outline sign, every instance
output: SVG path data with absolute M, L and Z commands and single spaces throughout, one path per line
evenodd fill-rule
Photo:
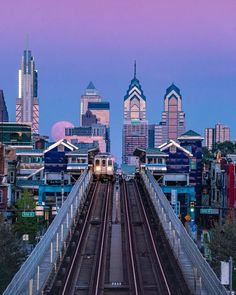
M 224 285 L 229 285 L 229 262 L 221 261 L 221 284 Z
M 201 210 L 200 208 L 200 214 L 207 214 L 218 215 L 219 213 L 219 209 L 206 208 L 202 208 Z
M 174 205 L 176 204 L 177 198 L 177 190 L 172 189 L 171 192 L 171 204 Z
M 24 241 L 28 241 L 29 239 L 29 235 L 28 234 L 24 234 L 22 237 L 23 242 Z
M 35 217 L 35 212 L 22 212 L 22 217 Z
M 190 215 L 186 215 L 185 218 L 186 221 L 190 221 L 191 220 L 191 216 Z

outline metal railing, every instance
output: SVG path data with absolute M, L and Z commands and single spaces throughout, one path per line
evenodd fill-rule
M 85 197 L 85 193 L 92 176 L 91 171 L 85 170 L 73 187 L 67 198 L 62 205 L 53 221 L 44 235 L 25 262 L 24 262 L 19 270 L 15 275 L 3 294 L 4 295 L 39 294 L 47 280 L 49 275 L 53 268 L 56 268 L 57 257 L 62 255 L 62 251 L 65 246 L 65 242 L 70 232 L 70 228 L 75 219 L 78 209 L 84 201 Z
M 188 285 L 190 289 L 194 294 L 204 294 L 204 289 L 206 290 L 205 294 L 216 295 L 226 295 L 229 293 L 222 284 L 208 263 L 199 250 L 197 246 L 187 232 L 181 221 L 176 215 L 174 211 L 159 185 L 149 170 L 146 170 L 146 174 L 142 172 L 142 177 L 149 192 L 153 204 L 158 215 L 166 236 L 170 243 L 174 254 L 179 264 Z M 190 267 L 193 271 L 194 277 L 192 281 L 185 277 L 186 271 L 186 262 L 184 265 L 182 260 L 181 262 L 181 252 L 189 263 Z M 201 293 L 201 288 L 203 292 Z

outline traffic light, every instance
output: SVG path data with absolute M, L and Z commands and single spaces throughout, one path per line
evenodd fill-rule
M 195 203 L 196 202 L 192 201 L 190 203 L 190 212 L 194 212 L 195 208 Z

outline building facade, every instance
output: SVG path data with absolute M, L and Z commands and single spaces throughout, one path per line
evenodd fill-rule
M 182 97 L 179 89 L 176 85 L 172 84 L 171 86 L 167 88 L 166 93 L 164 99 L 164 111 L 162 114 L 162 119 L 159 125 L 156 125 L 155 130 L 155 148 L 162 144 L 169 140 L 177 140 L 178 137 L 185 132 L 185 114 L 182 109 Z
M 4 96 L 3 90 L 0 89 L 0 122 L 8 122 L 9 120 L 7 108 L 5 101 Z
M 219 123 L 217 123 L 214 128 L 205 128 L 205 146 L 210 150 L 212 150 L 214 147 L 216 143 L 222 143 L 226 141 L 230 141 L 230 128 L 227 126 L 223 124 Z
M 135 62 L 134 73 L 134 78 L 132 79 L 127 92 L 124 98 L 124 103 L 123 105 L 124 109 L 124 113 L 123 117 L 124 119 L 122 137 L 122 159 L 123 163 L 127 164 L 132 161 L 133 154 L 136 148 L 148 148 L 148 123 L 146 119 L 146 98 L 144 94 L 140 83 L 136 76 L 136 64 Z
M 85 91 L 85 93 L 81 96 L 80 107 L 80 124 L 81 126 L 85 126 L 87 125 L 83 125 L 83 119 L 82 121 L 83 115 L 85 115 L 88 109 L 88 103 L 91 102 L 101 102 L 101 97 L 99 94 L 98 90 L 97 90 L 92 82 L 91 81 Z M 86 123 L 85 121 L 84 123 Z
M 34 57 L 32 55 L 31 51 L 27 49 L 28 50 L 24 50 L 24 51 L 21 63 L 21 68 L 19 71 L 19 80 L 18 97 L 16 101 L 16 122 L 28 123 L 32 123 L 32 132 L 36 134 L 40 133 L 39 132 L 39 111 L 38 88 L 38 74 L 35 65 Z

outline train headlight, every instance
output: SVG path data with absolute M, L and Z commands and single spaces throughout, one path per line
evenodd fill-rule
M 112 167 L 110 166 L 109 166 L 106 168 L 108 169 L 106 170 L 111 172 L 112 171 Z
M 97 171 L 101 171 L 101 167 L 100 166 L 96 166 L 95 170 Z

